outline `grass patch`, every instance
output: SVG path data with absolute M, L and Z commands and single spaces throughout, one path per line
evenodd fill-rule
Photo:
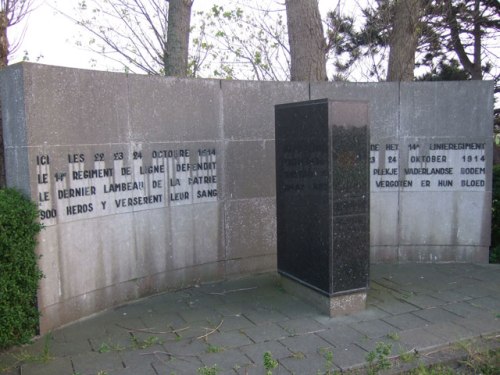
M 52 338 L 50 334 L 49 334 L 44 337 L 44 343 L 43 347 L 42 352 L 38 354 L 34 354 L 23 350 L 18 354 L 14 355 L 14 357 L 18 362 L 23 363 L 46 363 L 52 359 L 52 357 L 50 354 L 50 347 L 49 343 Z
M 392 350 L 392 345 L 381 342 L 377 342 L 375 349 L 367 354 L 366 359 L 368 363 L 367 371 L 368 375 L 375 375 L 382 370 L 391 368 L 392 364 L 389 358 Z
M 111 352 L 122 351 L 126 349 L 126 347 L 124 347 L 118 344 L 109 344 L 105 342 L 101 343 L 98 349 L 97 348 L 98 353 L 106 353 Z
M 272 353 L 268 351 L 266 351 L 263 355 L 263 364 L 266 371 L 266 375 L 272 375 L 274 369 L 278 367 L 278 362 L 277 360 L 273 358 Z
M 225 348 L 221 346 L 213 345 L 209 343 L 207 346 L 206 351 L 208 353 L 220 353 L 224 351 L 225 349 Z
M 163 344 L 163 341 L 161 340 L 156 336 L 150 336 L 143 340 L 139 339 L 137 336 L 133 335 L 131 337 L 133 348 L 138 349 L 145 349 L 155 345 L 158 345 Z
M 398 333 L 396 332 L 390 332 L 392 333 L 388 333 L 387 336 L 388 338 L 393 340 L 395 341 L 399 341 L 400 339 L 400 337 Z
M 197 371 L 199 375 L 217 375 L 217 374 L 219 371 L 219 369 L 216 364 L 215 365 L 208 367 L 209 366 L 199 367 Z
M 413 351 L 408 351 L 406 352 L 402 350 L 399 353 L 399 360 L 403 363 L 409 363 L 415 361 L 418 357 L 418 356 L 417 352 Z

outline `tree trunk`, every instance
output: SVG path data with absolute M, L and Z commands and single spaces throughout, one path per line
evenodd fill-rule
M 419 29 L 419 25 L 423 12 L 423 0 L 396 0 L 394 6 L 392 29 L 390 40 L 390 48 L 388 68 L 387 81 L 411 81 L 414 79 L 415 59 L 415 55 L 420 34 Z
M 9 45 L 7 33 L 7 30 L 9 23 L 6 13 L 3 10 L 0 14 L 0 69 L 6 67 L 8 63 Z M 5 159 L 4 155 L 3 130 L 1 114 L 1 104 L 0 106 L 0 188 L 6 187 Z
M 291 81 L 323 81 L 327 80 L 326 67 L 326 44 L 317 0 L 286 0 L 286 8 L 291 60 Z
M 194 0 L 169 0 L 168 21 L 168 25 L 166 49 L 164 59 L 165 76 L 186 77 L 188 68 L 188 54 L 191 10 Z
M 0 107 L 0 188 L 2 188 L 6 187 L 6 180 L 5 161 L 4 151 L 3 136 L 3 120 L 1 116 L 1 104 Z
M 460 38 L 460 26 L 457 20 L 457 9 L 453 7 L 451 0 L 445 0 L 446 10 L 446 18 L 451 35 L 453 48 L 458 57 L 460 62 L 465 70 L 470 74 L 473 80 L 482 80 L 481 53 L 481 45 L 480 4 L 480 0 L 475 0 L 474 5 L 474 11 L 473 15 L 474 19 L 474 28 L 473 32 L 474 44 L 474 48 L 473 61 L 471 61 Z

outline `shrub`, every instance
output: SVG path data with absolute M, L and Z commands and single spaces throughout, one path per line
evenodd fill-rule
M 37 332 L 39 315 L 36 304 L 36 295 L 39 280 L 43 276 L 37 265 L 37 257 L 35 253 L 36 237 L 42 227 L 37 221 L 38 213 L 36 205 L 27 199 L 20 193 L 12 189 L 0 189 L 0 349 L 28 342 Z
M 491 263 L 500 263 L 500 164 L 493 166 L 492 181 L 493 179 L 492 194 L 492 216 L 491 237 L 490 260 Z

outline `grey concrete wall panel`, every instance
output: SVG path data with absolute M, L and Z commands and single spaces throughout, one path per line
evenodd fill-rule
M 2 83 L 0 86 L 0 94 L 2 98 L 2 107 L 3 137 L 6 179 L 8 186 L 17 187 L 27 195 L 31 195 L 31 191 L 29 183 L 29 149 L 27 149 L 27 136 L 25 107 L 24 72 L 21 66 L 14 66 L 7 71 L 3 70 L 0 73 L 0 79 Z
M 217 203 L 207 203 L 205 204 L 180 206 L 171 208 L 170 213 L 170 240 L 172 244 L 172 255 L 170 269 L 179 269 L 218 261 L 222 259 L 221 234 L 220 228 L 222 227 L 222 214 L 221 209 Z
M 6 176 L 7 186 L 17 188 L 27 196 L 32 196 L 32 190 L 29 183 L 30 181 L 29 148 L 21 146 L 10 146 L 4 148 L 4 153 L 6 172 Z
M 10 66 L 8 70 L 0 70 L 0 79 L 2 83 L 0 87 L 0 92 L 2 99 L 2 118 L 4 123 L 12 125 L 10 126 L 4 126 L 3 137 L 3 141 L 6 148 L 17 146 L 23 146 L 27 145 L 27 138 L 25 122 L 26 122 L 25 105 L 24 76 L 24 71 L 22 65 Z
M 225 222 L 226 246 L 227 259 L 242 259 L 265 254 L 272 255 L 276 255 L 276 202 L 274 198 L 267 198 L 263 199 L 237 200 L 230 201 L 226 206 L 226 218 Z
M 226 265 L 226 272 L 227 276 L 231 277 L 238 277 L 249 274 L 256 273 L 275 271 L 277 267 L 277 260 L 275 254 L 267 255 L 254 256 L 249 258 L 231 259 L 227 260 Z
M 392 264 L 399 263 L 399 246 L 371 246 L 370 253 L 370 262 L 378 264 L 383 263 Z
M 40 281 L 38 299 L 38 305 L 41 307 L 56 305 L 61 298 L 62 294 L 61 274 L 62 270 L 61 269 L 59 249 L 59 242 L 58 227 L 54 226 L 43 228 L 43 235 L 39 235 L 37 250 L 37 254 L 40 255 L 39 262 L 40 269 L 43 270 L 44 276 Z
M 219 137 L 220 111 L 221 104 L 219 92 L 220 88 L 219 80 L 194 80 L 159 77 L 147 77 L 135 75 L 128 77 L 130 110 L 131 139 L 139 142 L 144 141 L 166 142 L 181 141 L 196 141 L 215 140 Z
M 27 130 L 28 141 L 29 145 L 71 145 L 117 143 L 128 142 L 129 137 L 127 101 L 127 74 L 111 74 L 106 72 L 90 71 L 31 64 L 23 64 L 25 77 L 24 81 L 26 93 L 26 121 L 30 125 Z
M 223 102 L 224 134 L 226 139 L 235 140 L 251 139 L 255 140 L 264 139 L 274 139 L 274 105 L 284 103 L 309 100 L 309 88 L 307 83 L 303 82 L 272 82 L 238 81 L 222 81 L 221 85 L 223 96 Z
M 400 240 L 401 245 L 450 245 L 490 246 L 490 221 L 491 199 L 490 195 L 483 192 L 450 192 L 446 193 L 428 192 L 418 193 L 401 193 L 400 209 L 401 213 Z
M 225 149 L 226 157 L 225 169 L 226 179 L 225 181 L 224 198 L 231 199 L 244 199 L 255 198 L 274 197 L 276 193 L 275 172 L 275 145 L 273 140 L 262 140 L 258 141 L 227 141 Z
M 397 246 L 399 242 L 399 234 L 397 229 L 399 225 L 399 194 L 390 193 L 372 193 L 370 196 L 370 242 L 371 246 Z
M 459 136 L 464 139 L 482 137 L 491 137 L 493 105 L 493 82 L 483 81 L 431 82 L 401 83 L 401 134 L 402 138 L 411 137 L 429 137 L 433 139 L 442 137 L 446 138 Z
M 428 246 L 402 245 L 399 249 L 399 263 L 406 263 L 410 262 L 427 263 L 451 262 L 489 263 L 488 262 L 489 247 L 469 246 L 447 246 Z

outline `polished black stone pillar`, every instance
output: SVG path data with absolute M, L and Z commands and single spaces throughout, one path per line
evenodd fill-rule
M 275 107 L 276 145 L 278 270 L 286 288 L 313 302 L 331 316 L 345 314 L 364 308 L 369 280 L 369 145 L 368 106 L 366 102 L 322 100 L 279 105 Z

